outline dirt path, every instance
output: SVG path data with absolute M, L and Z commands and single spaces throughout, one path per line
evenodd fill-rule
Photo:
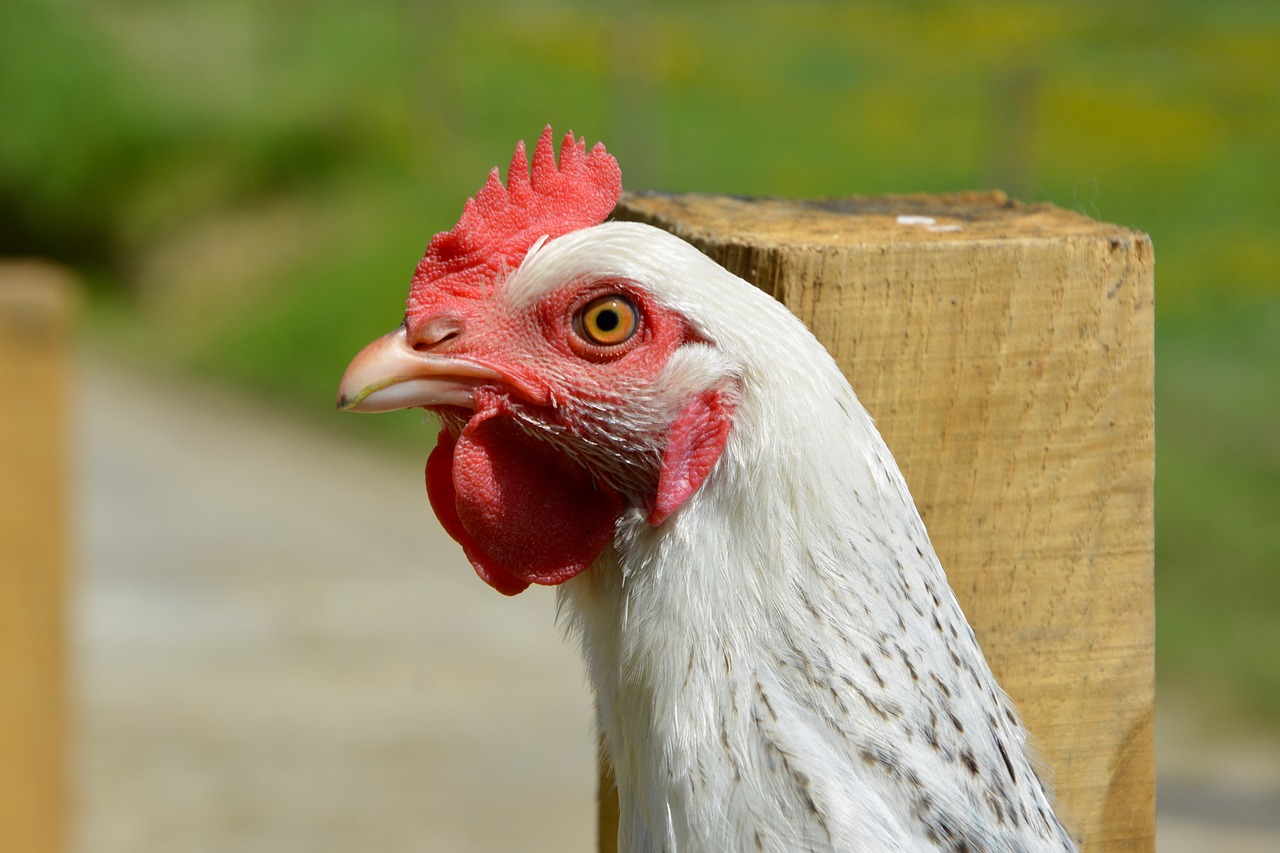
M 506 600 L 478 581 L 430 516 L 420 474 L 431 436 L 420 451 L 398 458 L 351 446 L 214 393 L 145 383 L 128 374 L 85 365 L 79 397 L 79 582 L 75 613 L 78 853 L 331 853 L 422 851 L 589 851 L 594 849 L 594 760 L 588 707 L 575 652 L 553 625 L 553 595 L 542 589 Z M 1161 769 L 1160 851 L 1280 851 L 1280 750 L 1202 744 L 1175 709 L 1161 708 L 1157 738 Z
M 587 698 L 575 652 L 553 625 L 553 595 L 543 590 L 506 600 L 479 581 L 431 517 L 420 475 L 431 433 L 417 457 L 388 458 L 282 423 L 231 398 L 147 384 L 100 368 L 84 371 L 80 401 L 80 586 L 75 621 L 80 853 L 447 851 L 589 851 L 594 845 L 594 759 Z

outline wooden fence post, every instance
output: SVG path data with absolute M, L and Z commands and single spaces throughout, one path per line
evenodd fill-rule
M 784 303 L 807 323 L 840 364 L 898 460 L 949 577 L 995 672 L 1044 746 L 1062 809 L 1078 826 L 1088 851 L 1151 851 L 1154 847 L 1154 528 L 1153 253 L 1148 236 L 1046 205 L 1025 205 L 989 193 L 938 197 L 855 198 L 812 202 L 650 194 L 625 196 L 615 216 L 652 223 L 677 234 Z M 601 851 L 615 850 L 616 808 L 607 771 L 601 777 Z
M 5 396 L 0 418 L 0 850 L 27 853 L 58 853 L 66 848 L 64 742 L 66 730 L 63 603 L 67 532 L 64 519 L 66 489 L 64 396 L 66 388 L 71 290 L 66 274 L 54 267 L 33 263 L 0 263 L 0 386 Z

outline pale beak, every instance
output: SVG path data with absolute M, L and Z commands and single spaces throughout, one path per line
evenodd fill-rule
M 339 385 L 337 403 L 338 410 L 361 412 L 383 412 L 416 407 L 447 406 L 475 408 L 474 392 L 476 387 L 501 381 L 503 377 L 493 370 L 468 361 L 415 350 L 409 342 L 406 328 L 402 326 L 396 330 L 376 339 L 362 349 L 346 368 Z

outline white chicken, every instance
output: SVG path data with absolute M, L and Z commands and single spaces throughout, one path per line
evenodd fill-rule
M 619 849 L 628 853 L 708 851 L 1027 851 L 1075 849 L 1028 755 L 1027 734 L 991 672 L 944 575 L 904 480 L 865 410 L 825 349 L 786 308 L 671 235 L 647 225 L 605 221 L 621 192 L 620 171 L 605 149 L 565 137 L 557 168 L 549 127 L 536 145 L 531 178 L 523 145 L 517 148 L 504 188 L 495 170 L 452 231 L 434 237 L 413 281 L 404 325 L 362 350 L 341 379 L 339 407 L 360 412 L 425 406 L 444 424 L 426 469 L 434 512 L 486 582 L 509 595 L 536 584 L 558 585 L 561 616 L 579 637 L 620 802 Z

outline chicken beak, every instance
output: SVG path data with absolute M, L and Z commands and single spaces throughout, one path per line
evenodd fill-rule
M 366 412 L 383 412 L 416 407 L 455 406 L 475 408 L 474 392 L 476 387 L 502 380 L 501 374 L 475 363 L 416 350 L 408 341 L 407 329 L 402 327 L 376 339 L 362 349 L 349 364 L 340 380 L 336 407 L 343 411 Z

